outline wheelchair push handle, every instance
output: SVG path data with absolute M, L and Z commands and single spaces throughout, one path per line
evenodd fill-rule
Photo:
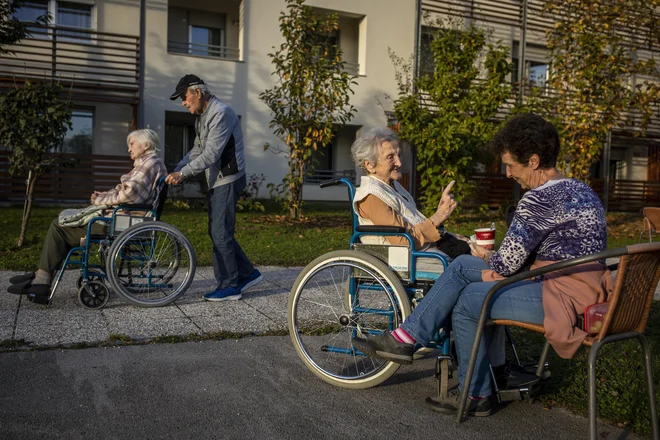
M 320 183 L 320 188 L 324 188 L 332 186 L 336 186 L 344 183 L 342 180 L 342 178 L 337 178 L 339 179 L 335 179 L 328 181 L 327 181 Z

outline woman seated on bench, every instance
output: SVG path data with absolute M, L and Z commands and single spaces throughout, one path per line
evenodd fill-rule
M 383 225 L 404 227 L 413 238 L 416 251 L 441 252 L 450 259 L 462 254 L 470 254 L 470 249 L 466 240 L 460 240 L 447 233 L 441 234 L 438 229 L 456 208 L 456 202 L 450 192 L 455 182 L 450 183 L 444 191 L 435 213 L 428 218 L 419 211 L 412 196 L 398 182 L 401 176 L 400 140 L 394 132 L 386 128 L 376 128 L 369 131 L 354 142 L 351 149 L 354 162 L 367 174 L 361 178 L 360 186 L 356 188 L 353 204 L 360 225 Z M 408 240 L 401 236 L 362 236 L 361 241 L 366 244 L 381 244 L 408 245 Z M 435 258 L 424 258 L 418 260 L 417 272 L 442 272 L 443 266 L 440 260 Z
M 110 207 L 122 204 L 151 204 L 153 200 L 159 179 L 167 175 L 166 165 L 159 155 L 159 137 L 155 131 L 148 129 L 142 129 L 131 132 L 127 138 L 128 152 L 134 163 L 133 169 L 127 174 L 121 176 L 119 184 L 113 189 L 103 192 L 92 192 L 90 199 L 92 205 L 104 205 Z M 50 286 L 53 274 L 66 257 L 70 249 L 80 245 L 81 239 L 87 235 L 87 225 L 71 226 L 61 226 L 57 217 L 51 224 L 46 236 L 37 272 L 16 276 L 10 279 L 11 286 L 7 289 L 10 293 L 21 294 L 32 294 L 42 296 L 50 294 Z M 107 225 L 100 223 L 95 223 L 91 229 L 92 234 L 98 235 L 107 234 Z
M 401 363 L 412 363 L 414 342 L 426 345 L 445 324 L 450 316 L 458 359 L 459 389 L 466 385 L 462 382 L 468 364 L 484 297 L 497 280 L 513 275 L 521 269 L 532 254 L 537 254 L 532 269 L 560 261 L 597 253 L 606 249 L 607 235 L 604 209 L 597 194 L 584 183 L 564 177 L 555 167 L 560 147 L 559 136 L 555 126 L 534 114 L 513 116 L 496 135 L 492 143 L 493 152 L 501 156 L 507 175 L 528 189 L 518 204 L 511 225 L 497 252 L 474 246 L 473 255 L 458 256 L 437 280 L 422 301 L 397 330 L 366 338 L 354 338 L 354 345 L 364 353 Z M 583 313 L 585 307 L 603 300 L 611 277 L 603 262 L 593 262 L 547 276 L 542 280 L 530 280 L 512 284 L 497 293 L 492 301 L 489 318 L 511 320 L 544 325 L 547 339 L 561 357 L 571 358 L 587 334 L 576 327 L 577 314 Z M 491 412 L 490 396 L 492 392 L 486 349 L 489 337 L 488 327 L 479 348 L 474 374 L 469 389 L 467 415 L 488 416 Z M 427 404 L 433 409 L 443 413 L 456 413 L 459 392 L 447 400 L 427 399 Z

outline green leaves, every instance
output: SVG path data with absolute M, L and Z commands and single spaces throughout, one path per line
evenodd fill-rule
M 548 82 L 550 95 L 529 101 L 528 107 L 552 119 L 560 132 L 562 147 L 558 165 L 567 176 L 588 181 L 591 166 L 598 161 L 608 130 L 624 127 L 643 134 L 654 113 L 648 103 L 660 101 L 655 83 L 642 79 L 642 75 L 654 75 L 657 81 L 659 72 L 648 69 L 648 64 L 644 59 L 635 55 L 636 50 L 633 46 L 644 47 L 645 41 L 657 43 L 660 32 L 657 26 L 660 0 L 612 0 L 605 2 L 586 0 L 547 0 L 546 11 L 555 22 L 555 26 L 547 32 L 548 44 L 551 53 L 552 73 Z M 627 117 L 628 112 L 640 114 L 638 121 Z M 635 83 L 640 87 L 630 87 Z
M 275 68 L 273 75 L 277 78 L 274 87 L 264 91 L 259 97 L 270 107 L 272 118 L 269 125 L 286 146 L 288 153 L 289 172 L 280 185 L 270 187 L 282 201 L 291 218 L 299 218 L 302 214 L 302 186 L 305 173 L 313 169 L 311 152 L 330 144 L 334 135 L 333 128 L 334 124 L 343 124 L 351 120 L 356 110 L 348 101 L 355 82 L 350 74 L 345 71 L 340 48 L 332 42 L 333 33 L 338 27 L 338 17 L 334 14 L 321 14 L 304 5 L 304 0 L 287 0 L 287 11 L 280 14 L 280 30 L 285 40 L 273 53 L 268 54 Z
M 9 150 L 10 165 L 9 170 L 12 175 L 27 177 L 26 204 L 21 232 L 17 245 L 21 246 L 27 229 L 34 186 L 36 182 L 53 164 L 53 159 L 45 157 L 46 152 L 59 148 L 67 131 L 71 126 L 71 102 L 67 99 L 61 99 L 63 88 L 60 84 L 52 82 L 31 82 L 26 80 L 22 88 L 14 88 L 0 99 L 0 114 L 4 115 L 0 123 L 0 144 Z
M 487 44 L 487 32 L 474 26 L 464 29 L 460 23 L 446 20 L 432 23 L 435 30 L 431 46 L 434 70 L 432 74 L 423 75 L 413 80 L 414 87 L 410 87 L 406 80 L 409 67 L 403 60 L 390 52 L 391 57 L 397 71 L 397 82 L 399 86 L 399 96 L 394 105 L 394 112 L 401 126 L 400 135 L 414 147 L 422 192 L 420 199 L 427 213 L 433 212 L 437 206 L 444 187 L 452 180 L 457 180 L 453 191 L 458 201 L 467 198 L 472 189 L 465 178 L 474 171 L 475 162 L 482 157 L 484 148 L 497 127 L 492 121 L 498 109 L 510 94 L 510 86 L 505 80 L 510 68 L 507 49 L 498 44 Z

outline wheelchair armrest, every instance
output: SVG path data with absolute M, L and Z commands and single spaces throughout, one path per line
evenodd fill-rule
M 152 210 L 154 205 L 150 204 L 121 204 L 116 207 L 116 209 L 129 210 Z
M 375 225 L 361 225 L 356 227 L 356 232 L 384 233 L 405 233 L 406 229 L 403 227 L 397 226 Z

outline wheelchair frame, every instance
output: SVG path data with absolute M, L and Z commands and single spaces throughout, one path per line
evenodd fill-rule
M 115 293 L 125 301 L 141 307 L 152 307 L 166 305 L 174 301 L 184 294 L 192 282 L 196 268 L 196 257 L 191 243 L 183 233 L 172 225 L 159 221 L 167 195 L 167 185 L 162 177 L 158 182 L 153 204 L 125 204 L 114 207 L 111 217 L 93 217 L 87 225 L 87 232 L 80 246 L 70 249 L 59 270 L 49 296 L 44 299 L 34 298 L 35 301 L 50 305 L 68 265 L 80 265 L 81 274 L 78 280 L 78 298 L 81 305 L 89 309 L 99 309 L 106 305 L 109 299 L 109 290 L 105 283 L 109 281 Z M 125 264 L 138 263 L 140 273 L 135 275 L 129 273 L 127 282 L 121 279 L 121 268 L 116 272 L 108 269 L 115 266 L 114 261 L 119 258 Z M 181 267 L 182 260 L 187 266 L 183 278 L 173 291 L 156 299 L 144 299 L 141 295 L 165 291 L 175 286 L 171 282 Z M 159 264 L 158 258 L 162 257 L 162 245 L 172 249 L 172 260 L 164 275 L 158 273 Z M 146 211 L 142 217 L 126 215 L 130 224 L 126 229 L 117 230 L 117 220 L 129 211 Z M 103 223 L 109 228 L 109 234 L 97 235 L 92 234 L 92 225 L 96 222 Z M 98 245 L 102 264 L 90 264 L 91 245 Z M 143 250 L 139 256 L 132 255 L 139 250 Z M 134 279 L 142 281 L 146 280 L 146 284 L 133 281 Z
M 319 257 L 305 267 L 298 277 L 290 294 L 288 312 L 289 331 L 293 344 L 302 360 L 311 371 L 326 382 L 345 388 L 367 388 L 377 385 L 387 379 L 399 368 L 399 364 L 369 358 L 349 343 L 331 345 L 324 344 L 317 348 L 322 352 L 352 357 L 355 362 L 355 372 L 347 374 L 343 366 L 343 375 L 329 371 L 313 359 L 315 354 L 306 349 L 302 334 L 305 330 L 298 325 L 298 315 L 306 313 L 300 297 L 305 294 L 304 290 L 317 273 L 327 268 L 332 269 L 342 265 L 348 268 L 347 280 L 348 292 L 344 291 L 344 297 L 340 305 L 348 312 L 337 315 L 336 325 L 350 329 L 350 337 L 365 333 L 378 334 L 385 330 L 394 330 L 407 316 L 434 281 L 423 282 L 418 279 L 416 271 L 418 258 L 430 258 L 439 260 L 446 269 L 447 259 L 441 254 L 415 250 L 413 238 L 404 228 L 391 226 L 359 226 L 357 215 L 352 208 L 356 188 L 348 178 L 341 178 L 320 184 L 321 188 L 343 184 L 347 186 L 352 211 L 352 235 L 350 241 L 351 250 L 330 252 Z M 382 236 L 404 236 L 409 243 L 408 278 L 403 278 L 383 260 L 382 256 L 355 249 L 362 236 L 375 234 Z M 440 382 L 440 392 L 446 394 L 448 381 L 452 373 L 449 332 L 441 330 L 436 341 L 430 349 L 440 348 L 437 367 Z M 378 307 L 362 306 L 361 301 L 364 297 L 379 292 L 386 294 L 384 299 L 372 300 Z M 384 317 L 378 323 L 379 327 L 370 328 L 364 321 L 375 317 Z M 365 361 L 364 371 L 359 371 L 358 357 L 370 360 L 369 366 Z M 429 351 L 424 349 L 416 355 Z

